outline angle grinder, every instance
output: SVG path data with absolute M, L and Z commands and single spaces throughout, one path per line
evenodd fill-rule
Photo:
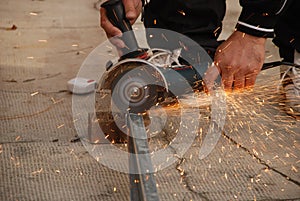
M 120 112 L 142 113 L 169 97 L 178 98 L 186 94 L 192 93 L 196 90 L 203 90 L 203 85 L 202 77 L 199 69 L 201 65 L 206 65 L 206 70 L 210 62 L 193 62 L 198 64 L 195 64 L 181 55 L 184 47 L 175 49 L 168 49 L 154 48 L 148 49 L 139 47 L 138 43 L 129 21 L 126 17 L 124 7 L 121 0 L 109 0 L 101 5 L 106 11 L 107 16 L 111 23 L 122 31 L 121 38 L 126 47 L 121 49 L 122 54 L 117 62 L 108 61 L 106 70 L 99 84 L 101 90 L 110 90 L 113 104 Z

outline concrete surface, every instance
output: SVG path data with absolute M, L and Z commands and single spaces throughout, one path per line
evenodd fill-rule
M 127 175 L 104 166 L 89 154 L 78 137 L 74 125 L 72 110 L 72 95 L 66 91 L 66 82 L 76 75 L 83 61 L 92 50 L 106 39 L 105 35 L 99 27 L 98 12 L 94 7 L 95 0 L 28 0 L 24 1 L 10 0 L 0 0 L 0 7 L 0 91 L 0 165 L 0 200 L 6 201 L 75 200 L 129 200 L 129 183 Z M 300 122 L 285 113 L 279 102 L 281 96 L 276 87 L 279 79 L 279 69 L 262 72 L 253 93 L 228 96 L 226 122 L 222 136 L 213 152 L 201 161 L 197 157 L 201 144 L 202 137 L 200 132 L 191 148 L 172 165 L 156 173 L 156 179 L 160 200 L 300 200 L 299 150 Z M 226 38 L 233 29 L 240 10 L 236 0 L 228 2 L 228 10 L 225 20 L 225 26 L 221 38 Z M 149 142 L 153 149 L 167 145 L 176 131 L 167 124 L 164 135 L 157 135 Z M 276 47 L 268 41 L 266 61 L 279 59 Z M 178 108 L 168 108 L 168 122 L 178 122 Z M 205 131 L 209 117 L 199 120 Z M 137 27 L 142 25 L 138 22 Z M 14 24 L 16 28 L 11 29 Z

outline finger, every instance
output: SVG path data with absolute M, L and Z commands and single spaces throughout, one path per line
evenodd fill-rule
M 219 74 L 219 70 L 214 63 L 207 69 L 207 70 L 204 75 L 203 82 L 204 80 L 204 89 L 206 93 L 210 93 L 212 91 L 215 84 L 215 80 L 216 80 L 220 73 Z
M 117 36 L 109 38 L 109 41 L 115 46 L 120 49 L 127 47 L 126 46 L 124 42 L 118 37 Z
M 110 38 L 116 36 L 121 36 L 122 34 L 121 30 L 120 30 L 111 23 L 107 17 L 106 12 L 107 11 L 103 8 L 100 8 L 100 25 L 105 31 L 108 38 Z
M 234 77 L 233 74 L 226 73 L 222 73 L 222 81 L 224 88 L 225 91 L 228 92 L 232 92 L 232 89 Z
M 137 14 L 136 8 L 137 6 L 135 5 L 135 1 L 131 0 L 123 0 L 123 4 L 125 8 L 126 17 L 130 22 L 132 25 L 138 16 L 138 12 Z
M 257 75 L 256 74 L 252 74 L 247 76 L 246 75 L 245 82 L 245 88 L 246 88 L 250 89 L 253 88 L 254 85 L 256 80 Z
M 245 76 L 234 76 L 234 90 L 242 90 L 245 86 L 245 78 L 246 80 Z
M 245 87 L 248 88 L 254 88 L 252 87 L 256 84 L 255 83 L 257 76 L 261 70 L 261 67 L 262 69 L 262 64 L 259 64 L 259 66 L 261 66 L 260 68 L 253 69 L 251 73 L 246 75 L 245 83 Z

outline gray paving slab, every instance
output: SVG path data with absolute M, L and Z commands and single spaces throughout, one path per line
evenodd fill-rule
M 82 146 L 80 142 L 71 144 L 67 142 L 60 142 L 27 142 L 2 144 L 1 147 L 1 192 L 0 199 L 3 200 L 128 200 L 129 194 L 129 188 L 127 184 L 128 176 L 124 174 L 109 169 L 102 166 L 93 159 Z

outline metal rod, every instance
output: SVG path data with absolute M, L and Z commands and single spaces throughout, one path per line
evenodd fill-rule
M 130 172 L 129 176 L 130 182 L 130 197 L 131 201 L 159 201 L 159 197 L 158 197 L 155 179 L 153 172 L 153 167 L 151 159 L 150 154 L 147 135 L 142 115 L 129 113 L 127 116 L 127 125 L 129 129 L 128 141 L 129 161 L 129 168 Z

